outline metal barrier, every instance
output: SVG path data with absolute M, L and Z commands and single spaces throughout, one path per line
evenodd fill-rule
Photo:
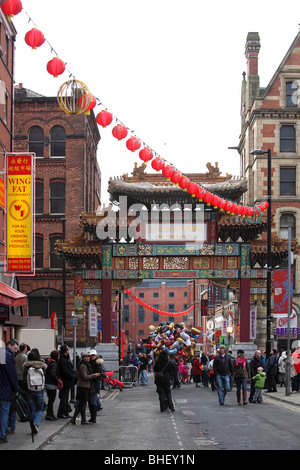
M 130 366 L 121 366 L 119 369 L 120 379 L 124 384 L 125 388 L 127 388 L 131 387 L 138 382 L 138 369 L 136 366 L 132 366 L 128 365 Z

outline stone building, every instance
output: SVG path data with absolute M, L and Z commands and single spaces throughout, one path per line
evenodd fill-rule
M 254 155 L 250 153 L 253 149 L 271 150 L 271 205 L 273 217 L 272 240 L 278 240 L 288 237 L 288 226 L 291 226 L 292 238 L 299 238 L 300 228 L 300 187 L 299 183 L 300 145 L 300 111 L 299 98 L 300 68 L 300 34 L 299 32 L 267 85 L 263 87 L 260 85 L 258 58 L 261 45 L 258 32 L 249 32 L 246 40 L 245 53 L 247 64 L 247 73 L 243 72 L 241 112 L 241 130 L 238 149 L 241 161 L 242 176 L 246 177 L 248 181 L 248 192 L 244 194 L 245 202 L 252 205 L 266 198 L 267 194 L 267 155 Z M 300 265 L 298 260 L 299 256 L 295 256 L 293 268 L 294 274 L 293 297 L 293 316 L 297 316 L 299 326 L 300 302 Z M 265 309 L 260 306 L 261 317 L 265 317 Z M 280 346 L 281 338 L 275 338 Z M 263 324 L 257 328 L 265 328 Z M 273 327 L 277 325 L 274 321 Z

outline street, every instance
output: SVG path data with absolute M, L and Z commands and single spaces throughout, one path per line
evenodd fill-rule
M 69 424 L 48 443 L 43 446 L 43 450 L 100 450 L 104 463 L 122 464 L 123 462 L 114 460 L 120 458 L 118 451 L 122 451 L 122 455 L 142 455 L 152 456 L 153 461 L 146 460 L 147 463 L 154 463 L 159 451 L 164 451 L 165 458 L 171 454 L 173 461 L 160 463 L 179 463 L 189 464 L 194 462 L 185 460 L 188 454 L 193 460 L 193 454 L 197 459 L 198 451 L 211 450 L 294 450 L 300 449 L 300 432 L 298 424 L 299 420 L 300 406 L 273 399 L 264 393 L 264 403 L 237 406 L 234 389 L 226 395 L 225 406 L 219 406 L 217 392 L 212 392 L 210 388 L 196 388 L 194 383 L 183 384 L 180 389 L 171 389 L 176 410 L 174 413 L 167 411 L 161 414 L 152 374 L 148 374 L 148 386 L 137 386 L 119 391 L 108 392 L 102 400 L 103 410 L 98 413 L 96 424 L 82 426 L 79 419 L 76 426 Z M 137 462 L 132 461 L 132 466 L 136 466 Z M 140 451 L 148 451 L 141 454 Z

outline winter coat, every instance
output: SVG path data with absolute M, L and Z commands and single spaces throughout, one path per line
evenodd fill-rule
M 193 362 L 193 375 L 201 375 L 201 364 L 198 358 L 195 358 Z
M 223 356 L 220 354 L 216 355 L 216 356 L 214 360 L 213 367 L 214 373 L 223 376 L 233 375 L 233 370 L 232 359 L 230 355 L 226 354 Z
M 278 361 L 278 368 L 279 372 L 284 374 L 286 369 L 286 364 L 287 356 L 286 352 L 283 352 Z
M 54 359 L 49 358 L 45 360 L 45 362 L 48 367 L 47 367 L 45 375 L 45 388 L 49 390 L 55 390 L 57 387 L 59 375 L 59 371 L 58 364 Z
M 16 393 L 19 391 L 18 380 L 15 364 L 15 358 L 13 354 L 9 348 L 6 348 L 3 354 L 5 353 L 5 363 L 0 363 L 0 399 L 7 401 L 11 401 L 12 393 Z
M 237 358 L 234 363 L 234 380 L 237 381 L 248 379 L 250 378 L 250 369 L 248 361 L 244 358 L 240 358 L 244 360 L 244 363 L 243 363 L 237 359 L 239 358 Z
M 299 350 L 295 350 L 297 351 L 293 352 L 292 357 L 296 371 L 299 375 L 300 371 L 300 355 Z
M 104 361 L 100 358 L 96 358 L 96 360 L 90 361 L 90 363 L 91 369 L 94 374 L 96 373 L 100 373 L 101 374 L 100 377 L 96 377 L 93 381 L 95 389 L 95 393 L 100 393 L 100 380 L 106 377 L 106 375 L 105 373 L 102 365 Z
M 257 374 L 252 378 L 255 383 L 254 382 L 254 387 L 256 388 L 263 389 L 265 385 L 266 375 L 265 371 Z
M 154 365 L 153 369 L 154 373 L 156 373 L 162 370 L 163 370 L 163 375 L 160 377 L 156 375 L 155 376 L 155 384 L 158 386 L 169 387 L 170 385 L 171 376 L 173 375 L 174 371 L 174 367 L 171 361 L 169 359 L 167 362 L 163 361 L 161 361 L 158 359 Z
M 262 356 L 259 358 L 256 357 L 256 356 L 252 356 L 254 357 L 250 360 L 250 369 L 251 377 L 255 376 L 257 373 L 257 368 L 259 367 L 263 367 L 263 360 Z
M 274 376 L 277 374 L 278 370 L 278 362 L 276 354 L 271 354 L 273 355 L 270 355 L 266 362 L 265 369 L 266 373 L 269 375 Z
M 61 354 L 58 362 L 59 374 L 60 377 L 63 383 L 64 388 L 69 388 L 73 386 L 74 382 L 73 368 L 72 364 L 69 359 L 69 357 L 64 354 Z
M 44 375 L 47 368 L 47 364 L 46 363 L 42 361 L 37 360 L 35 361 L 28 361 L 23 364 L 24 373 L 23 380 L 23 385 L 25 390 L 28 390 L 27 383 L 27 377 L 29 368 L 32 367 L 39 369 L 40 367 L 43 371 L 44 373 Z
M 97 377 L 96 373 L 92 373 L 92 369 L 90 365 L 91 364 L 86 363 L 82 361 L 79 366 L 78 372 L 79 374 L 77 385 L 77 387 L 87 388 L 90 389 L 91 383 L 92 380 L 97 378 Z
M 27 354 L 23 352 L 21 352 L 16 356 L 15 360 L 15 364 L 18 378 L 19 381 L 22 381 L 24 372 L 23 365 L 28 359 Z

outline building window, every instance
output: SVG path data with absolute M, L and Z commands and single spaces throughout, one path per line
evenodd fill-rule
M 175 304 L 169 304 L 168 307 L 168 312 L 175 312 Z
M 294 82 L 287 82 L 286 85 L 286 107 L 297 107 L 298 104 L 296 103 L 298 102 L 297 95 L 297 81 L 292 81 Z
M 142 292 L 138 294 L 139 299 L 140 298 L 144 298 L 144 293 Z
M 169 316 L 168 319 L 169 322 L 174 322 L 175 320 L 176 319 L 172 316 Z
M 54 236 L 50 236 L 49 243 L 49 259 L 50 269 L 62 269 L 63 267 L 63 259 L 58 256 L 55 252 L 55 244 L 56 242 L 59 238 L 60 237 L 56 235 Z
M 158 298 L 159 296 L 159 292 L 154 292 L 153 294 L 153 298 Z
M 280 170 L 280 195 L 285 196 L 295 196 L 296 194 L 296 168 L 294 167 L 281 167 Z
M 140 323 L 144 323 L 145 311 L 144 307 L 140 305 L 138 307 L 138 322 Z
M 61 182 L 54 182 L 50 184 L 50 214 L 65 214 L 65 184 Z
M 291 227 L 291 238 L 295 238 L 296 236 L 296 219 L 294 215 L 286 213 L 287 214 L 282 214 L 280 218 L 280 238 L 283 238 L 288 239 L 288 228 Z
M 29 130 L 28 137 L 28 151 L 31 152 L 35 153 L 37 157 L 44 157 L 44 133 L 42 128 L 38 126 L 34 126 Z
M 36 182 L 35 189 L 35 208 L 36 214 L 43 214 L 44 192 L 44 184 L 41 182 Z
M 285 125 L 280 127 L 280 152 L 295 152 L 296 150 L 296 136 L 295 127 L 292 125 Z
M 187 291 L 184 291 L 184 297 L 187 297 Z
M 35 267 L 38 269 L 43 269 L 43 236 L 41 235 L 36 235 L 35 240 Z
M 169 292 L 169 298 L 173 298 L 174 296 L 174 292 Z
M 51 129 L 50 136 L 50 151 L 51 157 L 65 157 L 66 155 L 66 136 L 64 128 L 61 126 L 55 126 Z
M 144 335 L 144 330 L 138 330 L 138 335 L 139 337 L 143 337 Z
M 129 305 L 124 305 L 124 322 L 129 322 L 129 313 L 130 313 L 129 309 Z

